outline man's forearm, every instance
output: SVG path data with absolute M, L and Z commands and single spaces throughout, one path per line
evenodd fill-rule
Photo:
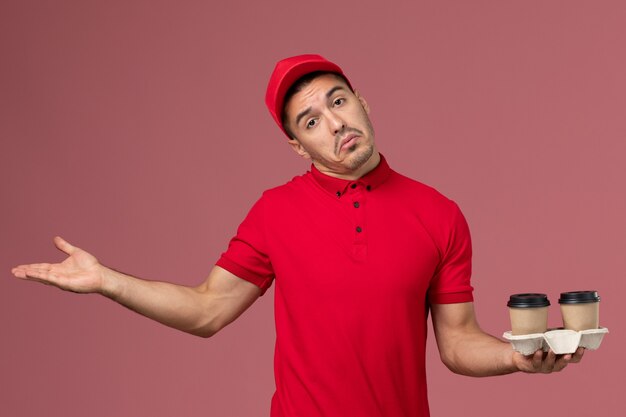
M 513 351 L 510 344 L 485 333 L 478 329 L 459 338 L 450 345 L 446 352 L 442 352 L 442 359 L 446 366 L 454 372 L 459 374 L 479 377 L 509 374 L 519 370 L 516 365 L 513 359 Z
M 207 337 L 218 331 L 212 324 L 211 319 L 216 316 L 211 312 L 210 295 L 197 288 L 186 287 L 165 282 L 143 280 L 120 272 L 102 265 L 102 287 L 101 294 L 138 313 L 166 325 L 195 335 Z

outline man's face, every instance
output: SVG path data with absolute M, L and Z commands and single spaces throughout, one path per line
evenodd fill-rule
M 363 171 L 367 172 L 378 155 L 374 143 L 374 132 L 368 116 L 369 109 L 365 100 L 351 90 L 344 80 L 332 74 L 325 74 L 314 79 L 290 99 L 285 108 L 285 122 L 295 138 L 288 141 L 297 153 L 313 162 L 317 169 L 332 176 L 350 177 Z

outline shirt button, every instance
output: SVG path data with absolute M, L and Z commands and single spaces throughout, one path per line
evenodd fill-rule
M 371 191 L 371 185 L 367 185 L 366 188 L 367 191 Z
M 340 197 L 341 196 L 341 192 L 339 191 L 337 191 L 336 194 L 337 197 Z
M 356 227 L 356 232 L 359 233 L 363 232 L 362 231 L 362 228 L 359 226 Z
M 350 187 L 353 189 L 355 189 L 357 187 L 356 183 L 352 183 Z
M 360 205 L 359 202 L 354 202 L 353 205 L 355 208 L 359 208 Z

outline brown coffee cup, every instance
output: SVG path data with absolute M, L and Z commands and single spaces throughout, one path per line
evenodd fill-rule
M 559 302 L 563 321 L 564 328 L 567 329 L 577 331 L 592 329 L 597 329 L 599 326 L 599 306 L 600 298 L 597 291 L 574 291 L 560 294 Z
M 512 329 L 511 331 L 512 335 L 522 335 L 538 333 L 543 333 L 547 330 L 548 314 L 548 307 L 550 303 L 546 294 L 536 293 L 511 294 L 508 304 Z

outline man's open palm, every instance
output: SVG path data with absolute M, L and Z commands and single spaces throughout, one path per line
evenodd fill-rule
M 49 285 L 53 285 L 62 289 L 74 292 L 83 293 L 96 292 L 101 290 L 102 286 L 102 268 L 98 261 L 94 256 L 83 250 L 73 246 L 58 236 L 54 238 L 54 243 L 57 248 L 69 256 L 63 262 L 55 264 L 44 263 L 20 265 L 12 269 L 12 273 L 19 278 L 41 282 Z

